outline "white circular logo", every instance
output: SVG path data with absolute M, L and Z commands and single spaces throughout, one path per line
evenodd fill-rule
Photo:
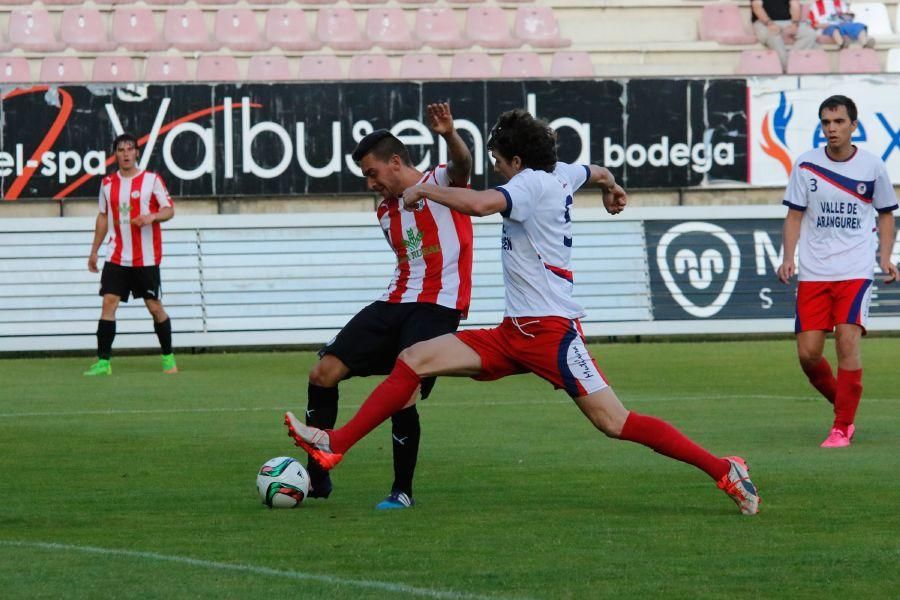
M 865 183 L 862 182 L 858 183 L 858 184 L 856 189 L 858 194 L 862 195 L 866 193 L 867 189 L 867 187 Z

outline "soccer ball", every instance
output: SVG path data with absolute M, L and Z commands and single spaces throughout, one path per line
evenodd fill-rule
M 277 457 L 267 461 L 259 470 L 257 478 L 257 489 L 262 503 L 271 508 L 294 508 L 300 505 L 307 495 L 309 486 L 309 476 L 306 470 L 296 459 L 289 457 Z

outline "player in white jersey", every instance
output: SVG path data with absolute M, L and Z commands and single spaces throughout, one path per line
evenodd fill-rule
M 831 96 L 818 108 L 822 129 L 828 145 L 802 154 L 794 166 L 783 203 L 789 208 L 783 230 L 784 258 L 777 274 L 785 284 L 796 273 L 795 250 L 799 242 L 799 275 L 795 329 L 800 364 L 811 383 L 834 407 L 834 423 L 821 448 L 848 447 L 855 431 L 854 421 L 862 392 L 862 365 L 859 343 L 866 330 L 877 249 L 886 284 L 898 280 L 898 270 L 890 259 L 895 236 L 894 211 L 899 207 L 883 160 L 852 144 L 851 137 L 857 126 L 857 109 L 852 100 L 844 96 Z M 838 362 L 837 378 L 823 355 L 826 333 L 834 330 Z
M 449 103 L 436 103 L 426 107 L 430 127 L 447 142 L 450 162 L 422 173 L 413 167 L 408 151 L 399 139 L 386 130 L 376 130 L 360 141 L 352 156 L 360 166 L 369 188 L 383 196 L 376 212 L 385 237 L 396 256 L 397 265 L 392 279 L 381 299 L 363 308 L 320 353 L 320 359 L 309 374 L 306 422 L 320 428 L 334 427 L 337 415 L 340 381 L 349 377 L 389 374 L 400 351 L 417 342 L 455 331 L 468 310 L 471 290 L 472 248 L 472 226 L 470 217 L 426 200 L 417 210 L 405 209 L 399 195 L 409 186 L 426 182 L 440 187 L 468 185 L 472 163 L 471 154 L 455 129 Z M 417 407 L 413 405 L 392 415 L 392 434 L 394 479 L 389 496 L 376 506 L 380 509 L 403 509 L 413 505 L 412 485 L 421 433 Z M 332 483 L 329 474 L 310 460 L 311 497 L 327 498 L 331 493 Z M 422 381 L 421 396 L 427 398 L 434 385 L 434 377 Z
M 559 389 L 564 389 L 594 426 L 609 437 L 640 443 L 659 453 L 692 464 L 705 472 L 737 503 L 743 515 L 757 513 L 759 498 L 743 459 L 736 457 L 720 458 L 709 453 L 665 421 L 626 410 L 608 384 L 586 346 L 578 320 L 585 312 L 572 297 L 574 278 L 571 269 L 572 230 L 571 211 L 575 191 L 588 181 L 602 187 L 605 208 L 613 215 L 623 210 L 628 198 L 607 169 L 593 165 L 570 165 L 556 161 L 556 136 L 549 126 L 521 109 L 502 113 L 493 129 L 487 146 L 495 160 L 495 170 L 509 182 L 493 190 L 479 191 L 418 185 L 404 191 L 404 201 L 408 207 L 425 197 L 472 216 L 503 214 L 501 247 L 506 295 L 506 315 L 497 328 L 463 331 L 419 343 L 402 352 L 390 376 L 371 395 L 347 424 L 333 432 L 306 427 L 290 413 L 285 416 L 291 437 L 325 468 L 334 467 L 350 447 L 395 411 L 407 403 L 423 377 L 439 375 L 469 376 L 479 380 L 493 380 L 518 373 L 535 373 Z M 550 431 L 544 443 L 561 443 Z
M 136 137 L 129 133 L 124 133 L 115 138 L 113 147 L 118 170 L 102 179 L 99 197 L 99 212 L 96 219 L 94 236 L 87 268 L 93 273 L 98 273 L 98 250 L 106 235 L 110 234 L 107 255 L 101 278 L 100 294 L 103 298 L 102 309 L 97 331 L 98 359 L 84 375 L 111 375 L 111 351 L 116 329 L 115 315 L 120 301 L 127 302 L 129 297 L 142 298 L 154 321 L 154 328 L 161 346 L 163 372 L 169 374 L 178 373 L 172 347 L 171 322 L 161 301 L 162 296 L 159 265 L 162 259 L 162 242 L 160 224 L 174 217 L 174 206 L 167 190 L 158 174 L 139 169 L 137 162 L 139 155 Z

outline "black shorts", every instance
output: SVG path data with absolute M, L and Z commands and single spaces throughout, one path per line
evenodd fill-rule
M 376 301 L 358 312 L 338 334 L 319 353 L 320 358 L 329 353 L 341 360 L 350 370 L 349 376 L 389 375 L 400 352 L 418 342 L 434 338 L 457 330 L 461 316 L 460 311 L 429 303 L 391 303 Z M 421 396 L 426 399 L 434 386 L 435 378 L 429 377 L 422 380 Z
M 106 262 L 102 270 L 101 279 L 100 295 L 112 294 L 120 297 L 122 302 L 127 302 L 130 294 L 135 298 L 162 300 L 160 272 L 159 266 L 135 267 L 126 267 L 110 262 Z

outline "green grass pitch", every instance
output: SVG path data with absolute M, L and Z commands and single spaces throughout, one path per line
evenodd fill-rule
M 305 408 L 306 375 L 315 358 L 313 353 L 255 353 L 179 355 L 180 375 L 162 376 L 157 356 L 116 357 L 113 377 L 92 380 L 81 375 L 90 358 L 0 359 L 0 596 L 7 598 L 578 598 L 773 598 L 897 598 L 900 594 L 900 396 L 897 384 L 898 339 L 875 338 L 864 341 L 865 389 L 854 446 L 843 451 L 818 449 L 830 426 L 830 408 L 803 379 L 790 341 L 599 344 L 591 348 L 627 407 L 667 419 L 713 452 L 746 456 L 763 499 L 761 514 L 745 518 L 702 472 L 629 443 L 609 440 L 593 430 L 566 396 L 530 374 L 490 383 L 444 378 L 421 408 L 423 435 L 413 510 L 379 513 L 372 508 L 388 492 L 391 479 L 390 432 L 385 424 L 360 443 L 334 472 L 335 492 L 328 501 L 310 500 L 296 510 L 270 510 L 261 505 L 254 488 L 255 472 L 266 459 L 284 454 L 305 458 L 290 442 L 281 421 L 284 410 Z M 344 422 L 379 379 L 345 381 L 339 422 Z

